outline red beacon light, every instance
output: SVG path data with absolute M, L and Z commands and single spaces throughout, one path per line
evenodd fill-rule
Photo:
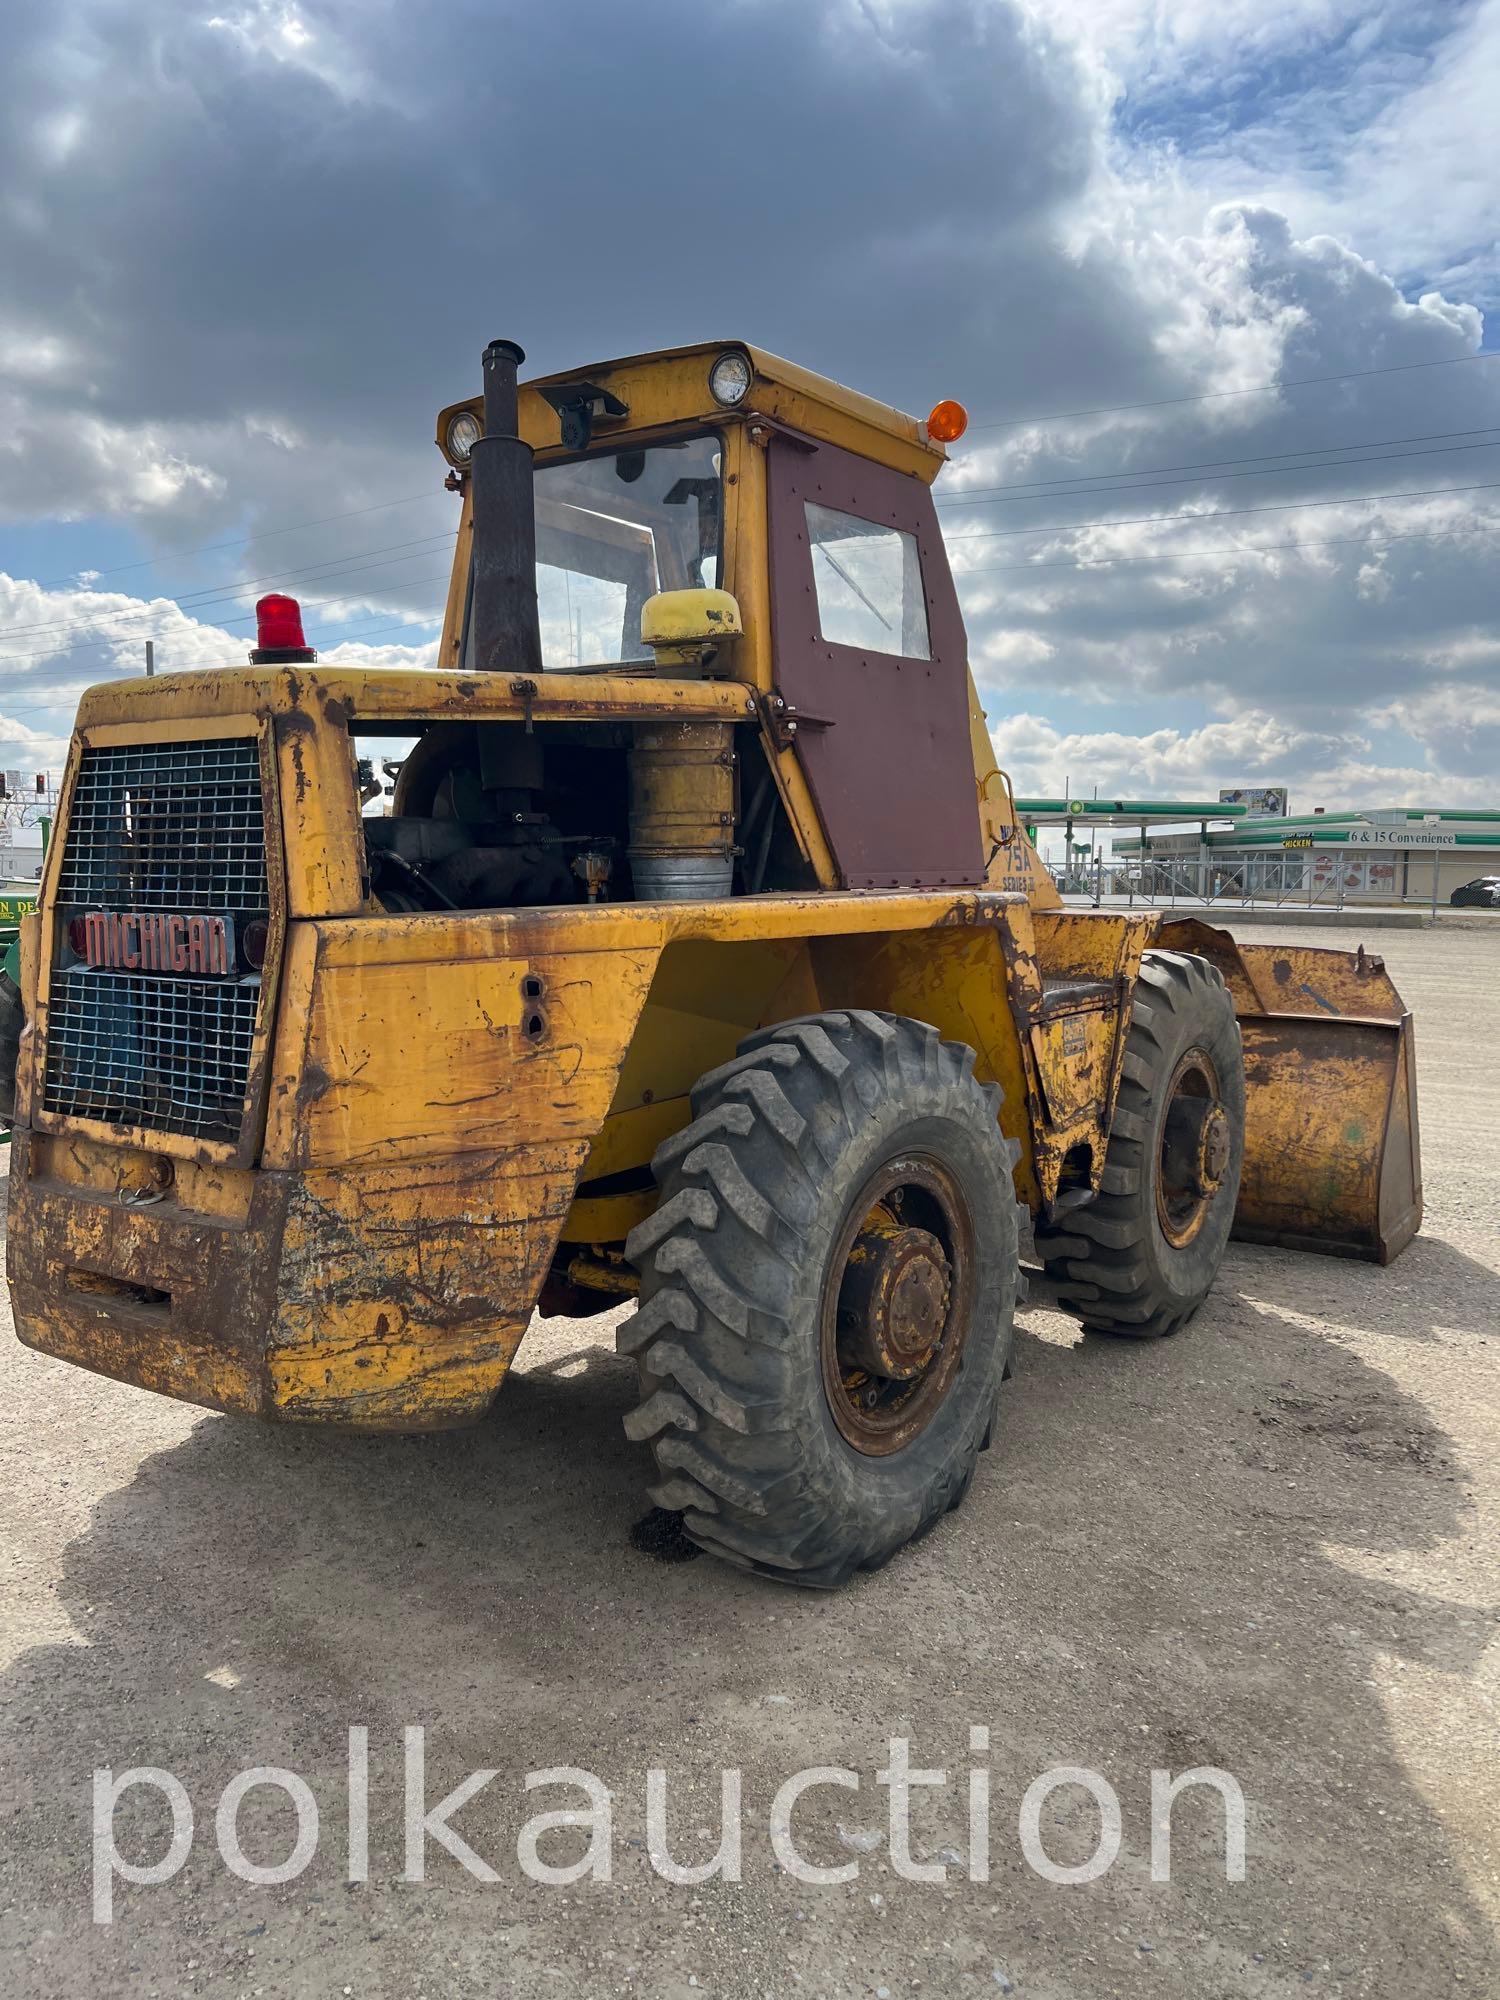
M 249 657 L 252 664 L 260 665 L 273 664 L 310 663 L 316 659 L 316 652 L 308 646 L 304 637 L 300 605 L 296 598 L 273 592 L 261 598 L 256 604 L 257 642 Z

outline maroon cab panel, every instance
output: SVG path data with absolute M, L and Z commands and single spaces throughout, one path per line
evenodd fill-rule
M 777 690 L 798 713 L 799 754 L 844 888 L 965 886 L 981 880 L 983 864 L 969 731 L 966 638 L 931 493 L 922 482 L 829 445 L 777 434 L 768 451 L 769 534 Z

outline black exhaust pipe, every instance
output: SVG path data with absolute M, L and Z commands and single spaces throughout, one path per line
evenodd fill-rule
M 469 478 L 473 515 L 471 628 L 473 668 L 530 677 L 543 671 L 536 585 L 536 543 L 532 448 L 518 436 L 518 367 L 526 358 L 519 344 L 502 339 L 491 342 L 483 352 L 484 434 L 471 448 Z

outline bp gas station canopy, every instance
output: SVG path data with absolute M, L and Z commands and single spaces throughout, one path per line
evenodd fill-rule
M 1016 810 L 1029 829 L 1056 828 L 1129 828 L 1145 834 L 1151 826 L 1177 826 L 1197 820 L 1206 834 L 1208 821 L 1232 822 L 1248 815 L 1248 806 L 1200 800 L 1130 800 L 1097 798 L 1087 799 L 1017 799 Z
M 1152 829 L 1181 835 L 1196 823 L 1197 838 L 1208 848 L 1315 848 L 1433 850 L 1460 848 L 1494 849 L 1500 845 L 1500 809 L 1407 808 L 1270 816 L 1254 813 L 1247 805 L 1201 800 L 1130 800 L 1097 798 L 1085 799 L 1017 799 L 1017 811 L 1031 832 L 1047 829 L 1077 830 L 1105 828 L 1136 833 L 1144 849 Z

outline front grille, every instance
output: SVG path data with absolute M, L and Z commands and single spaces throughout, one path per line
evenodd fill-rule
M 251 738 L 86 748 L 69 816 L 67 841 L 58 887 L 59 907 L 264 912 L 269 900 L 265 838 L 257 745 Z
M 54 960 L 46 1025 L 43 1104 L 50 1113 L 222 1141 L 236 1141 L 242 1125 L 262 979 L 251 973 L 213 980 L 78 964 L 67 940 L 69 919 L 87 911 L 227 914 L 238 927 L 269 912 L 270 893 L 258 750 L 254 739 L 236 739 L 85 748 L 70 809 L 54 908 Z
M 125 1123 L 207 1139 L 234 1140 L 240 1129 L 260 987 L 259 979 L 223 983 L 76 968 L 53 973 L 46 1037 L 46 1108 L 57 1115 Z

